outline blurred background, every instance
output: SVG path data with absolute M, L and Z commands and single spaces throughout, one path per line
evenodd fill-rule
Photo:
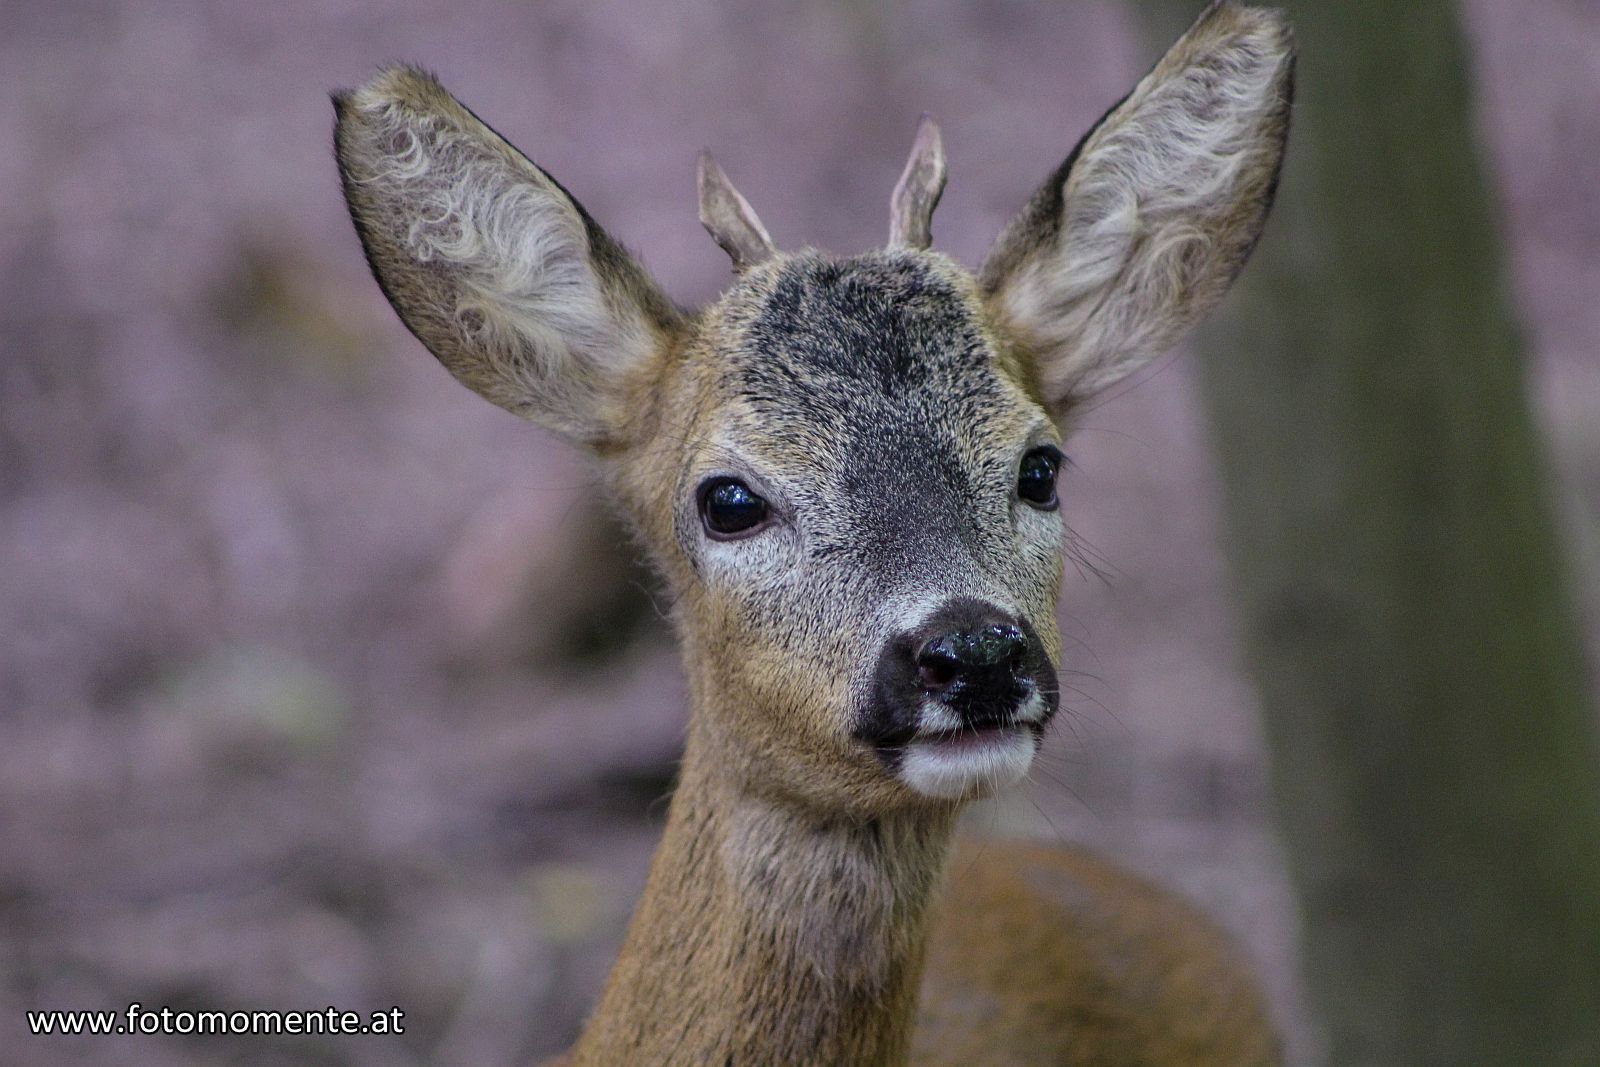
M 952 178 L 934 225 L 936 245 L 969 266 L 1078 137 L 1153 61 L 1171 18 L 1119 0 L 808 0 L 634 4 L 611 0 L 309 0 L 277 4 L 214 0 L 2 0 L 0 7 L 0 822 L 0 1057 L 9 1063 L 481 1065 L 517 1063 L 564 1047 L 598 992 L 646 869 L 680 746 L 684 700 L 677 659 L 644 573 L 578 456 L 458 387 L 398 323 L 369 277 L 343 208 L 331 155 L 329 89 L 361 82 L 386 60 L 416 60 L 559 179 L 687 305 L 707 301 L 728 281 L 728 262 L 695 221 L 693 153 L 709 145 L 779 241 L 848 253 L 883 243 L 890 192 L 921 110 L 942 122 Z M 1181 353 L 1092 413 L 1073 443 L 1062 498 L 1094 567 L 1068 574 L 1061 624 L 1080 689 L 1028 790 L 973 814 L 981 831 L 1086 841 L 1187 892 L 1239 935 L 1261 966 L 1299 1064 L 1339 1060 L 1338 1010 L 1300 981 L 1302 911 L 1273 824 L 1287 759 L 1273 791 L 1261 705 L 1249 662 L 1248 477 L 1220 473 L 1206 422 L 1238 417 L 1201 373 L 1224 358 L 1212 333 L 1206 361 Z M 1468 128 L 1500 248 L 1468 269 L 1510 279 L 1527 383 L 1549 485 L 1581 650 L 1596 654 L 1600 477 L 1600 5 L 1592 0 L 1470 0 L 1425 6 L 1459 22 Z M 27 1038 L 25 1009 L 121 1009 L 130 1002 L 194 1010 L 404 1008 L 403 1038 Z M 1356 119 L 1403 129 L 1404 109 L 1349 103 Z M 1258 271 L 1294 259 L 1271 226 Z M 1275 290 L 1264 277 L 1236 313 L 1256 315 Z M 1392 177 L 1374 166 L 1365 195 L 1386 198 Z M 1419 272 L 1450 250 L 1409 246 Z M 1225 432 L 1222 455 L 1249 466 Z

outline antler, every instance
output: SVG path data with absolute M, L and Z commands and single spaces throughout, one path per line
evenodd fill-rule
M 735 271 L 741 272 L 771 257 L 777 251 L 772 239 L 749 203 L 735 188 L 708 150 L 701 150 L 698 161 L 699 218 L 716 243 L 732 258 Z
M 892 194 L 889 246 L 926 250 L 931 244 L 931 217 L 944 189 L 947 173 L 940 131 L 931 116 L 925 113 L 921 117 L 912 149 L 905 168 Z

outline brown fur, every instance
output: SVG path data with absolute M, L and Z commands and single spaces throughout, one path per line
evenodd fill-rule
M 1104 1067 L 1111 1065 L 1185 1065 L 1189 1067 L 1266 1067 L 1281 1061 L 1281 1050 L 1261 998 L 1236 948 L 1211 922 L 1173 896 L 1085 851 L 1024 844 L 968 842 L 952 857 L 950 878 L 932 925 L 913 1062 L 930 1067 L 975 1063 L 993 1067 Z M 994 945 L 1027 945 L 1032 951 L 999 953 Z
M 1076 403 L 1147 360 L 1220 297 L 1259 233 L 1285 132 L 1289 41 L 1276 17 L 1218 2 L 1036 196 L 997 244 L 979 280 L 921 244 L 944 169 L 935 134 L 924 135 L 895 208 L 900 247 L 846 259 L 773 252 L 757 217 L 713 163 L 702 166 L 703 215 L 741 271 L 730 291 L 702 313 L 681 313 L 565 190 L 418 71 L 399 67 L 337 102 L 336 146 L 348 201 L 374 272 L 404 321 L 457 378 L 489 399 L 590 448 L 671 593 L 690 686 L 691 720 L 681 777 L 650 878 L 604 996 L 568 1064 L 904 1064 L 914 1051 L 922 1063 L 1252 1065 L 1276 1062 L 1276 1045 L 1258 997 L 1224 939 L 1186 905 L 1081 853 L 994 844 L 959 853 L 940 892 L 960 803 L 994 789 L 978 768 L 934 787 L 891 752 L 859 740 L 880 654 L 944 603 L 980 601 L 1032 625 L 1052 668 L 1059 658 L 1060 513 L 1020 502 L 1015 485 L 1022 456 L 1060 441 L 1060 424 Z M 771 521 L 747 539 L 718 540 L 701 527 L 696 486 L 737 476 L 770 501 Z M 1194 151 L 1141 156 L 1163 137 Z

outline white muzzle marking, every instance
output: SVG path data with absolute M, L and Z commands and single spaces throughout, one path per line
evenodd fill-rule
M 1017 710 L 1012 725 L 965 734 L 953 734 L 960 729 L 960 721 L 950 709 L 936 701 L 925 701 L 921 710 L 918 736 L 906 745 L 900 768 L 900 778 L 915 791 L 934 799 L 957 800 L 990 794 L 1020 781 L 1030 768 L 1036 750 L 1035 733 L 1029 726 L 1044 718 L 1044 698 L 1035 690 Z

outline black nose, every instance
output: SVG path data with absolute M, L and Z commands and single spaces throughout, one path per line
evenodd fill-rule
M 906 654 L 914 684 L 921 697 L 934 699 L 953 711 L 965 728 L 973 729 L 1009 725 L 1023 703 L 1035 692 L 1046 666 L 1041 648 L 1036 653 L 1025 625 L 994 605 L 970 599 L 951 602 L 914 634 Z
M 917 626 L 886 641 L 877 660 L 870 701 L 866 702 L 853 729 L 857 738 L 879 745 L 886 760 L 921 733 L 1014 726 L 1025 708 L 1029 723 L 1040 730 L 1056 710 L 1057 679 L 1052 662 L 1030 623 L 991 603 L 971 597 L 948 600 Z M 1036 696 L 1043 699 L 1037 706 L 1029 703 Z
M 954 687 L 963 687 L 973 694 L 998 692 L 1012 688 L 1028 651 L 1027 637 L 1019 627 L 1009 622 L 993 622 L 974 629 L 955 630 L 930 637 L 918 650 L 915 658 L 919 682 L 930 696 L 945 696 Z

